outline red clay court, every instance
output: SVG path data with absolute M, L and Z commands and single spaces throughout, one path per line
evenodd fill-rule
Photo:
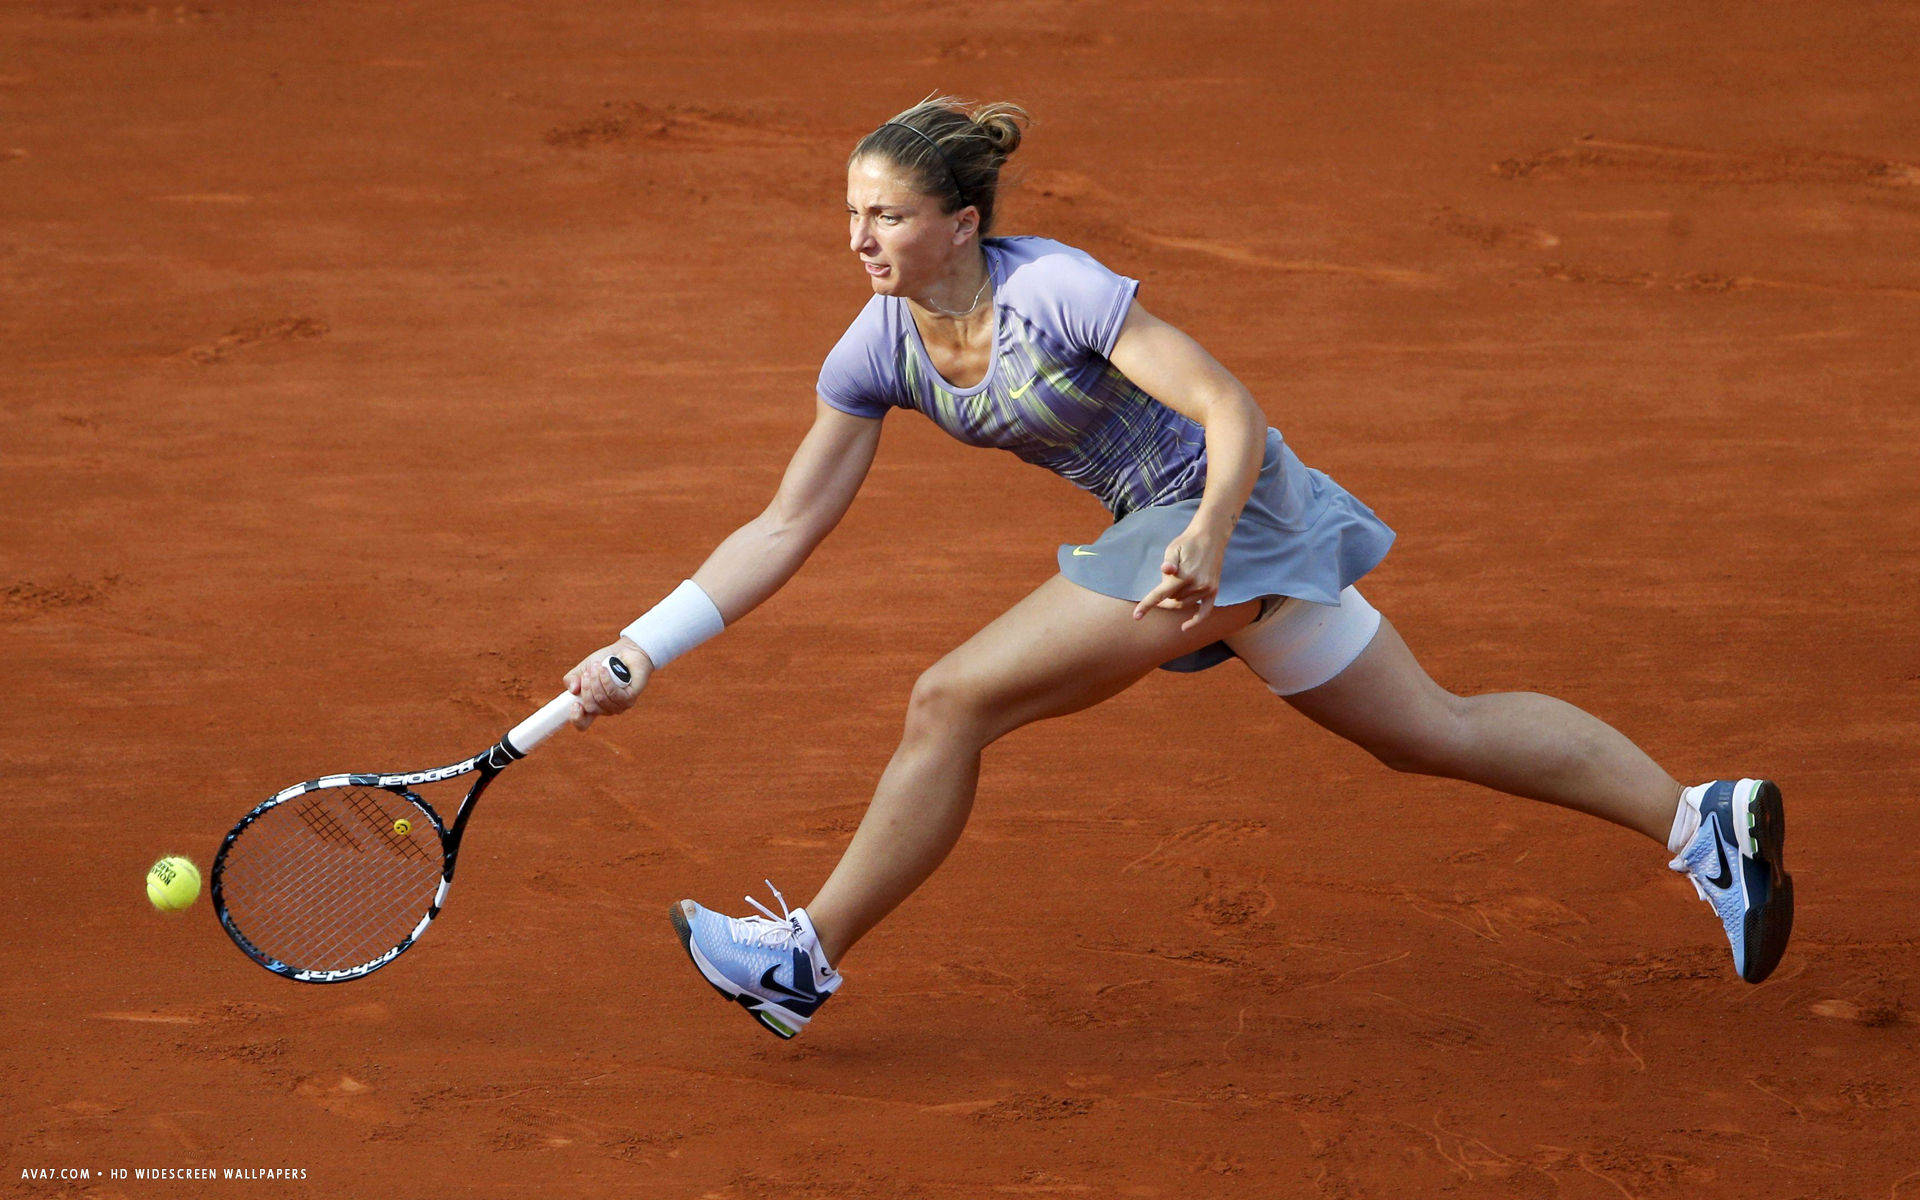
M 1920 1198 L 1913 798 L 1920 676 L 1920 109 L 1911 102 L 1920 20 L 1900 6 L 1063 4 L 329 4 L 24 0 L 0 11 L 0 844 L 10 865 L 0 1103 L 0 1193 L 32 1197 L 1279 1197 Z M 1052 573 L 1055 545 L 1094 537 L 1107 516 L 1067 484 L 898 413 L 851 516 L 786 592 L 654 683 L 636 714 L 557 738 L 484 798 L 445 914 L 417 949 L 362 983 L 301 987 L 249 965 L 201 904 L 167 920 L 140 893 L 146 864 L 173 851 L 207 865 L 230 823 L 278 786 L 328 771 L 429 767 L 484 747 L 765 502 L 811 414 L 814 373 L 868 292 L 844 243 L 843 160 L 860 133 L 933 89 L 1025 102 L 1037 115 L 1000 230 L 1062 238 L 1145 282 L 1142 297 L 1244 378 L 1302 457 L 1354 490 L 1401 534 L 1367 588 L 1441 682 L 1459 691 L 1545 689 L 1610 720 L 1685 780 L 1765 773 L 1786 789 L 1799 908 L 1795 940 L 1771 981 L 1742 985 L 1714 917 L 1653 845 L 1591 818 L 1390 771 L 1300 719 L 1240 667 L 1169 676 L 989 749 L 973 825 L 942 873 L 850 957 L 842 996 L 801 1040 L 781 1044 L 716 997 L 689 968 L 664 915 L 681 895 L 727 909 L 768 875 L 799 903 L 818 886 L 864 810 L 917 673 Z M 303 1170 L 303 1180 L 207 1183 L 99 1178 L 119 1168 Z

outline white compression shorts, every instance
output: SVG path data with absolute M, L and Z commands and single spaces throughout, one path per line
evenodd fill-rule
M 1352 664 L 1371 642 L 1380 627 L 1381 614 L 1350 585 L 1342 591 L 1338 608 L 1289 597 L 1261 619 L 1223 640 L 1277 695 L 1288 696 L 1309 690 L 1330 681 Z

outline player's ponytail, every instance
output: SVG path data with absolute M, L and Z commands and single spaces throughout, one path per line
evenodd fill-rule
M 874 154 L 914 173 L 922 192 L 940 198 L 944 212 L 954 212 L 967 205 L 974 205 L 980 213 L 980 236 L 987 236 L 993 227 L 1001 168 L 1022 141 L 1024 128 L 1032 119 L 1022 106 L 1008 102 L 977 104 L 955 97 L 935 95 L 892 117 L 858 143 L 849 162 Z

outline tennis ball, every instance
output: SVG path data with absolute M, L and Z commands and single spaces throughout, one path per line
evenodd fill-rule
M 412 827 L 410 821 L 405 818 L 395 819 L 393 826 L 393 830 L 396 835 L 404 837 L 410 833 Z
M 176 912 L 189 907 L 198 896 L 201 884 L 200 872 L 193 862 L 182 856 L 168 856 L 154 863 L 147 875 L 146 885 L 148 897 L 156 909 L 165 912 Z

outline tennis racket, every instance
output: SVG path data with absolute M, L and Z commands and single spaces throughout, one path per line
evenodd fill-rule
M 564 691 L 481 753 L 455 764 L 418 772 L 328 775 L 283 789 L 247 813 L 226 836 L 211 868 L 211 899 L 222 926 L 243 953 L 269 971 L 304 983 L 335 983 L 361 978 L 393 961 L 419 939 L 440 912 L 453 876 L 461 838 L 479 796 L 502 770 L 537 747 L 579 713 L 579 698 Z M 475 775 L 450 825 L 413 788 Z M 624 686 L 633 674 L 618 657 L 608 657 L 604 666 Z

